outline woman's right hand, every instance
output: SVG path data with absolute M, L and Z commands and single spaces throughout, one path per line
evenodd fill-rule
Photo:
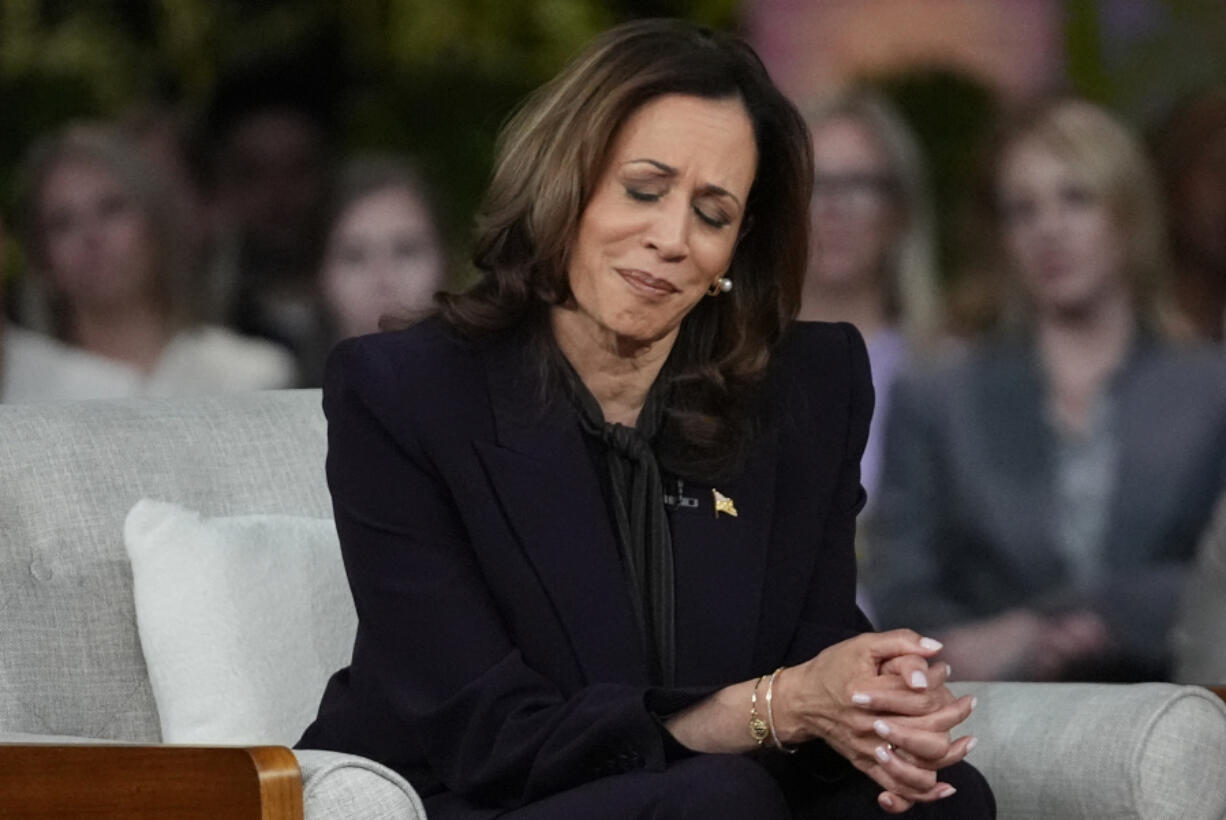
M 904 811 L 917 801 L 929 802 L 952 794 L 952 787 L 936 779 L 936 770 L 962 760 L 973 744 L 971 737 L 952 741 L 950 731 L 968 716 L 974 704 L 970 696 L 956 699 L 944 685 L 949 668 L 945 662 L 929 665 L 928 660 L 940 651 L 941 645 L 906 629 L 883 633 L 867 633 L 829 647 L 810 661 L 783 671 L 775 681 L 776 729 L 782 743 L 797 743 L 819 737 L 885 788 L 881 807 L 892 812 Z

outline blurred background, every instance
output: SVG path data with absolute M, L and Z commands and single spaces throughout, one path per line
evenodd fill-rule
M 1220 672 L 1182 664 L 1183 680 L 1221 680 L 1226 673 L 1226 628 L 1170 630 L 1200 542 L 1206 567 L 1226 567 L 1226 34 L 1224 0 L 88 0 L 0 0 L 0 401 L 43 401 L 319 386 L 327 352 L 336 341 L 421 315 L 438 289 L 471 281 L 468 246 L 501 125 L 527 93 L 549 79 L 597 32 L 641 16 L 681 17 L 745 36 L 808 119 L 814 141 L 813 239 L 800 318 L 854 322 L 867 341 L 877 405 L 860 477 L 870 497 L 861 532 L 862 604 L 882 625 L 935 629 L 961 674 L 986 678 L 1147 680 L 1170 676 L 1170 633 L 1186 658 L 1218 658 Z M 1226 582 L 1204 582 L 1202 599 L 1217 600 Z
M 294 93 L 311 100 L 336 156 L 367 149 L 393 150 L 417 157 L 434 193 L 450 258 L 463 260 L 471 215 L 484 185 L 497 129 L 520 97 L 553 74 L 584 41 L 615 22 L 638 16 L 676 16 L 743 33 L 756 46 L 779 84 L 799 102 L 856 79 L 877 84 L 899 105 L 928 153 L 939 214 L 954 210 L 967 183 L 969 154 L 997 105 L 1051 90 L 1071 90 L 1111 108 L 1144 132 L 1183 96 L 1226 77 L 1226 4 L 1216 0 L 630 0 L 92 0 L 0 0 L 0 193 L 11 225 L 16 167 L 32 139 L 71 120 L 171 114 L 189 140 L 187 173 L 208 190 L 211 139 L 216 139 L 216 96 L 229 80 L 278 72 L 294 77 Z M 960 269 L 952 220 L 940 221 L 940 270 L 947 279 Z M 23 269 L 21 256 L 11 238 L 5 273 L 14 278 Z

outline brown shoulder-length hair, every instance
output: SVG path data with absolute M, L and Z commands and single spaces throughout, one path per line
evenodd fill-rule
M 440 296 L 441 316 L 468 336 L 514 327 L 528 327 L 550 350 L 548 307 L 572 302 L 566 266 L 582 213 L 605 166 L 619 127 L 647 101 L 671 93 L 714 99 L 740 99 L 752 123 L 759 159 L 747 203 L 743 231 L 727 275 L 735 283 L 731 292 L 701 301 L 684 320 L 664 372 L 664 430 L 658 450 L 663 467 L 681 476 L 709 479 L 728 475 L 741 463 L 753 436 L 750 416 L 753 387 L 762 379 L 773 347 L 797 312 L 808 252 L 808 212 L 813 174 L 812 145 L 802 116 L 774 85 L 757 55 L 739 38 L 676 20 L 641 20 L 615 27 L 595 39 L 555 78 L 532 94 L 501 132 L 491 185 L 479 214 L 473 259 L 481 278 L 465 292 Z

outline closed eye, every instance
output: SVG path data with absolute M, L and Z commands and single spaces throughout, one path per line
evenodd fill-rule
M 627 194 L 631 199 L 642 202 L 654 202 L 660 200 L 660 194 L 627 186 L 625 189 Z
M 732 222 L 726 215 L 718 211 L 711 213 L 704 210 L 696 203 L 691 207 L 696 216 L 705 224 L 713 228 L 722 228 L 727 226 Z M 653 203 L 658 201 L 663 197 L 661 193 L 626 185 L 625 189 L 627 196 L 631 199 L 638 202 Z
M 693 208 L 695 214 L 706 224 L 715 228 L 722 228 L 730 225 L 730 220 L 722 214 L 708 214 L 696 205 Z

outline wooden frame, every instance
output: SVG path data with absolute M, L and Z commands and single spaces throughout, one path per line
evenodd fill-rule
M 302 775 L 292 751 L 284 747 L 195 747 L 179 746 L 11 744 L 0 743 L 0 815 L 18 818 L 129 818 L 133 820 L 202 820 L 222 817 L 235 820 L 303 820 Z

